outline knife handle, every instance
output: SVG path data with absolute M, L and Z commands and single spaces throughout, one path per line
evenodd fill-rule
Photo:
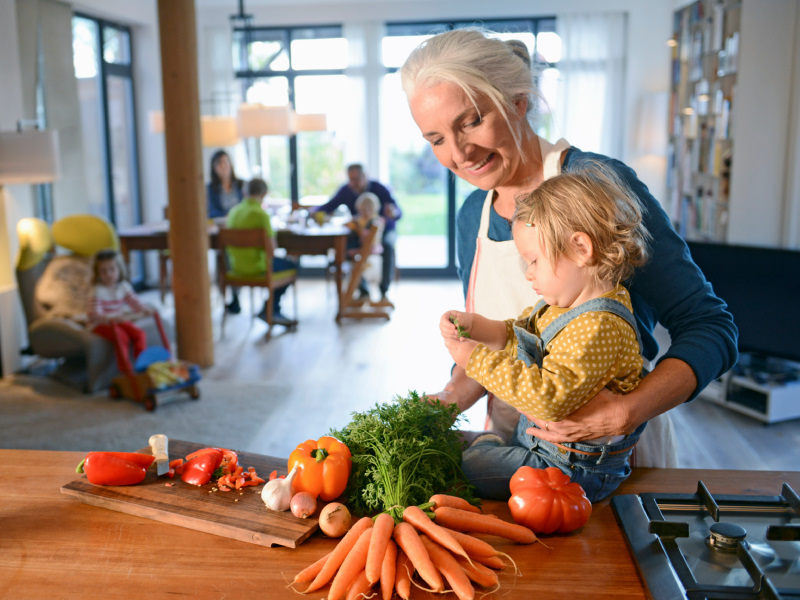
M 168 460 L 168 452 L 167 448 L 168 444 L 168 439 L 166 435 L 162 434 L 154 434 L 149 439 L 149 444 L 156 461 L 161 460 Z

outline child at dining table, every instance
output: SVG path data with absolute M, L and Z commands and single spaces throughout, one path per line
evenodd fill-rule
M 382 251 L 381 241 L 383 229 L 385 224 L 383 218 L 379 217 L 380 202 L 376 194 L 369 192 L 364 192 L 357 198 L 355 203 L 356 213 L 355 217 L 345 225 L 352 231 L 348 238 L 348 254 L 352 255 L 363 247 L 370 229 L 372 225 L 378 225 L 378 230 L 370 252 L 376 254 Z
M 354 258 L 360 253 L 364 246 L 371 228 L 374 224 L 378 228 L 370 249 L 370 254 L 381 254 L 384 250 L 381 242 L 385 225 L 384 219 L 379 215 L 380 207 L 380 201 L 377 195 L 371 192 L 363 192 L 355 201 L 356 216 L 345 225 L 352 231 L 347 238 L 348 258 Z M 363 276 L 359 283 L 357 302 L 369 300 L 369 291 L 366 280 Z
M 132 322 L 144 316 L 152 315 L 153 311 L 142 304 L 125 275 L 125 267 L 119 252 L 112 249 L 103 249 L 95 254 L 92 267 L 92 282 L 93 286 L 89 301 L 88 314 L 88 328 L 94 333 L 112 342 L 116 339 L 120 342 L 114 347 L 118 369 L 124 372 L 129 364 L 130 346 L 133 345 L 134 359 L 146 349 L 147 341 L 146 333 Z
M 515 319 L 493 320 L 474 313 L 449 310 L 440 318 L 440 330 L 452 359 L 475 381 L 521 412 L 514 438 L 507 445 L 500 436 L 490 433 L 479 435 L 464 452 L 462 467 L 483 498 L 508 499 L 510 478 L 520 466 L 559 468 L 582 486 L 592 502 L 608 496 L 630 473 L 629 456 L 645 425 L 631 434 L 567 444 L 550 443 L 525 432 L 534 425 L 526 415 L 550 422 L 565 418 L 606 387 L 621 395 L 636 389 L 642 375 L 643 359 L 629 292 L 622 282 L 632 275 L 634 267 L 646 263 L 649 235 L 643 225 L 640 204 L 629 190 L 610 170 L 589 162 L 581 171 L 566 172 L 547 180 L 529 194 L 517 199 L 512 225 L 514 243 L 527 266 L 525 276 L 542 300 Z

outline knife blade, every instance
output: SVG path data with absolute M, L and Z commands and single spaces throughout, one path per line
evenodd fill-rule
M 168 446 L 168 439 L 166 435 L 162 434 L 154 434 L 149 438 L 149 442 L 152 452 L 155 457 L 155 462 L 157 466 L 157 474 L 160 476 L 166 474 L 169 469 Z

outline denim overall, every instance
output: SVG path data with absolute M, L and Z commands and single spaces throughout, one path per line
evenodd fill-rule
M 528 428 L 537 427 L 523 413 L 520 417 L 512 442 L 505 446 L 495 437 L 480 439 L 463 453 L 462 467 L 468 479 L 477 487 L 479 496 L 483 498 L 504 500 L 509 497 L 509 480 L 520 466 L 528 466 L 536 468 L 556 467 L 582 486 L 591 502 L 596 502 L 610 495 L 630 474 L 629 456 L 646 425 L 642 424 L 635 431 L 616 443 L 605 445 L 596 445 L 579 442 L 556 445 L 525 433 Z M 641 341 L 633 314 L 619 301 L 608 298 L 597 298 L 586 302 L 558 317 L 542 331 L 541 338 L 515 323 L 514 330 L 518 340 L 518 357 L 528 366 L 542 366 L 545 347 L 571 321 L 585 312 L 610 312 L 624 319 L 635 330 L 641 351 Z M 532 316 L 547 308 L 541 300 L 533 309 Z

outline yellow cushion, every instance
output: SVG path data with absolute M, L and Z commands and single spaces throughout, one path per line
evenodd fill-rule
M 18 270 L 22 271 L 27 270 L 35 266 L 52 250 L 53 240 L 49 225 L 42 219 L 32 217 L 21 219 L 17 225 L 17 234 L 19 241 L 19 252 L 16 263 Z
M 56 244 L 80 256 L 92 257 L 99 251 L 105 249 L 119 250 L 120 246 L 118 237 L 112 224 L 100 217 L 88 214 L 77 214 L 65 217 L 55 222 L 52 227 L 53 237 Z

